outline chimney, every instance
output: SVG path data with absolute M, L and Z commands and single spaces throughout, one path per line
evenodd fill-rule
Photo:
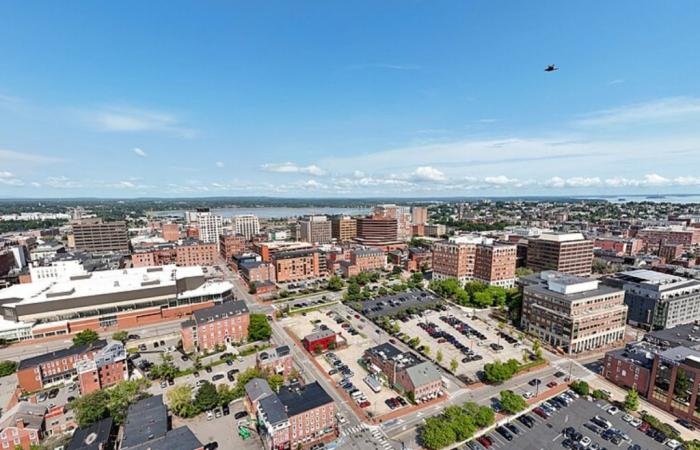
M 19 430 L 23 430 L 24 428 L 24 420 L 21 418 L 17 418 L 16 421 L 16 426 Z

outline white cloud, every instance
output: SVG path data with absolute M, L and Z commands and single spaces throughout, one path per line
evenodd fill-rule
M 3 149 L 0 149 L 0 163 L 8 164 L 9 163 L 21 163 L 44 164 L 54 163 L 63 161 L 61 158 L 50 156 L 29 153 Z
M 8 171 L 0 171 L 0 184 L 12 186 L 22 186 L 26 183 L 20 179 L 16 178 L 14 174 Z
M 445 174 L 441 171 L 433 167 L 427 166 L 418 167 L 410 176 L 410 179 L 421 182 L 425 181 L 428 182 L 442 182 L 446 180 Z
M 484 178 L 484 182 L 488 184 L 495 185 L 511 185 L 518 184 L 519 180 L 515 178 L 510 178 L 504 175 L 497 176 L 489 176 Z
M 671 97 L 640 103 L 602 110 L 585 115 L 573 123 L 582 126 L 612 126 L 630 124 L 642 124 L 688 120 L 700 118 L 700 98 L 690 97 Z
M 669 184 L 670 180 L 657 174 L 648 174 L 644 176 L 644 185 L 651 186 L 661 186 Z
M 223 161 L 218 161 L 214 164 L 218 167 L 221 168 L 223 168 L 225 164 L 224 163 Z
M 322 176 L 326 174 L 326 171 L 316 165 L 301 166 L 291 162 L 284 162 L 286 163 L 272 164 L 265 164 L 261 167 L 263 171 L 278 173 L 301 173 L 316 176 Z
M 69 179 L 68 177 L 62 176 L 56 176 L 52 177 L 48 177 L 45 182 L 46 185 L 53 188 L 66 189 L 82 188 L 83 184 L 77 181 Z
M 160 132 L 182 138 L 192 138 L 196 136 L 197 131 L 183 125 L 178 117 L 172 113 L 160 111 L 117 106 L 100 108 L 95 110 L 87 110 L 80 113 L 86 121 L 101 131 L 114 132 Z
M 148 155 L 145 151 L 140 148 L 134 148 L 133 151 L 137 156 L 142 157 L 147 157 Z
M 573 177 L 565 179 L 558 176 L 554 176 L 542 183 L 544 186 L 557 188 L 572 187 L 576 188 L 579 187 L 592 187 L 601 185 L 603 183 L 599 177 Z

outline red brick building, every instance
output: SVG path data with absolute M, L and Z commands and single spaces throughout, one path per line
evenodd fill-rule
M 651 372 L 654 360 L 654 353 L 652 349 L 646 349 L 644 344 L 632 344 L 623 349 L 615 350 L 607 353 L 603 362 L 602 375 L 604 377 L 616 385 L 629 389 L 634 389 L 642 396 L 646 396 L 649 388 Z
M 275 266 L 273 264 L 256 261 L 248 261 L 239 265 L 238 269 L 241 276 L 249 286 L 253 283 L 258 284 L 268 282 L 276 282 Z
M 319 350 L 323 351 L 336 346 L 337 344 L 337 336 L 335 332 L 329 329 L 321 330 L 308 335 L 301 340 L 304 347 L 308 352 L 313 353 Z
M 113 386 L 122 381 L 128 380 L 129 376 L 126 355 L 126 351 L 123 345 L 117 342 L 113 342 L 94 354 L 93 359 L 83 359 L 76 364 L 80 389 L 82 395 Z
M 244 301 L 229 301 L 214 306 L 196 311 L 192 314 L 191 318 L 181 324 L 181 335 L 184 350 L 188 352 L 195 351 L 212 350 L 218 345 L 243 342 L 247 340 L 249 323 L 249 311 Z
M 352 251 L 350 258 L 351 263 L 356 266 L 359 272 L 371 272 L 381 270 L 385 268 L 387 259 L 384 251 L 378 248 L 364 248 Z
M 170 244 L 162 245 L 152 248 L 140 250 L 136 250 L 132 255 L 132 267 L 149 267 L 173 264 L 180 266 L 194 266 L 211 265 L 215 263 L 217 259 L 217 251 L 215 243 L 204 243 L 194 240 L 188 240 L 178 244 Z
M 644 243 L 641 239 L 633 238 L 605 237 L 597 237 L 594 242 L 594 247 L 601 250 L 612 253 L 618 256 L 634 256 L 641 251 L 642 251 Z
M 230 260 L 231 257 L 238 254 L 244 253 L 246 249 L 246 240 L 245 236 L 238 234 L 229 233 L 219 235 L 219 248 L 221 257 L 226 261 Z
M 296 251 L 277 253 L 272 258 L 275 269 L 275 274 L 277 282 L 284 282 L 297 281 L 317 278 L 322 275 L 320 268 L 320 256 L 318 251 L 314 250 L 300 250 Z
M 271 350 L 259 352 L 256 357 L 256 368 L 257 368 L 270 374 L 278 374 L 283 376 L 286 380 L 291 373 L 293 368 L 293 364 L 292 355 L 288 346 L 284 345 Z
M 38 446 L 43 436 L 45 423 L 44 416 L 46 411 L 46 407 L 25 402 L 19 402 L 8 411 L 3 411 L 3 418 L 0 422 L 0 446 L 4 449 L 14 449 L 19 447 L 25 450 L 29 450 L 33 446 Z
M 658 249 L 660 245 L 670 244 L 675 245 L 691 246 L 700 243 L 700 228 L 688 228 L 677 226 L 669 226 L 667 227 L 651 227 L 642 229 L 638 231 L 636 236 L 644 241 L 647 250 L 651 250 Z
M 495 242 L 480 244 L 476 245 L 474 268 L 473 276 L 475 280 L 481 281 L 486 284 L 507 288 L 514 287 L 516 278 L 515 274 L 517 247 L 516 245 Z
M 180 240 L 180 231 L 179 224 L 173 223 L 162 224 L 162 237 L 167 241 L 174 242 Z
M 103 340 L 98 340 L 89 345 L 68 348 L 21 360 L 17 369 L 17 376 L 20 389 L 24 392 L 33 392 L 41 390 L 48 386 L 70 381 L 78 373 L 77 367 L 81 361 L 87 360 L 92 361 L 97 353 L 107 346 L 107 342 Z

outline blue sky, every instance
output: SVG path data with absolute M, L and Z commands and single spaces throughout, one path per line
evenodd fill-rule
M 700 192 L 700 57 L 700 3 L 695 0 L 659 1 L 433 1 L 105 2 L 0 2 L 0 197 L 273 195 L 278 196 L 428 196 Z M 544 73 L 546 64 L 558 64 L 560 71 Z

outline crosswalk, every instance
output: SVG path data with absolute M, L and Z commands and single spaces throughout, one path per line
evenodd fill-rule
M 361 424 L 341 430 L 340 436 L 342 438 L 356 434 L 360 433 L 369 432 L 374 440 L 385 450 L 392 450 L 393 447 L 378 427 L 371 427 L 363 423 Z

